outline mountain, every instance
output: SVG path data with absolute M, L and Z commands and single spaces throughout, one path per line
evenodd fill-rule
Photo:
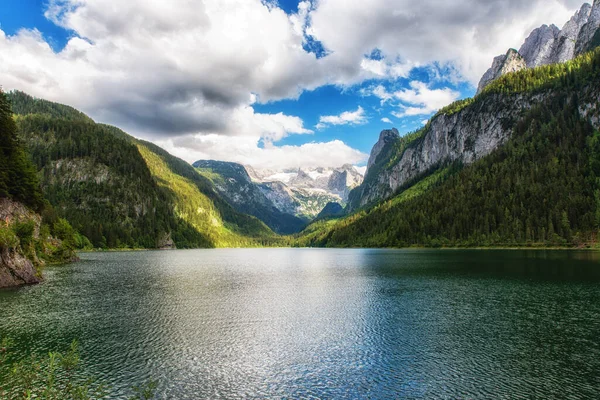
M 338 203 L 332 203 L 328 203 L 318 215 L 314 220 L 319 220 L 331 218 L 338 218 L 344 216 L 344 210 L 343 206 Z
M 375 247 L 434 246 L 519 246 L 526 245 L 579 246 L 596 242 L 600 219 L 600 48 L 564 63 L 547 65 L 506 74 L 495 80 L 474 98 L 457 102 L 441 110 L 424 129 L 400 138 L 395 131 L 383 131 L 374 149 L 363 184 L 351 193 L 352 214 L 337 220 L 319 221 L 309 226 L 297 239 L 297 246 Z
M 481 93 L 486 86 L 499 77 L 508 73 L 524 69 L 565 62 L 600 45 L 600 0 L 595 0 L 593 6 L 587 3 L 560 29 L 554 25 L 544 25 L 534 30 L 527 38 L 519 50 L 510 49 L 507 54 L 496 57 L 491 68 L 485 73 L 479 84 L 477 94 Z
M 274 231 L 280 234 L 288 234 L 300 232 L 306 225 L 305 220 L 280 210 L 264 193 L 258 185 L 252 181 L 244 166 L 235 163 L 209 160 L 200 160 L 193 164 L 199 173 L 211 181 L 216 189 L 238 212 L 254 216 L 262 221 Z
M 421 130 L 400 138 L 391 131 L 384 131 L 371 156 L 363 184 L 351 193 L 348 207 L 350 212 L 388 198 L 420 178 L 445 165 L 457 162 L 468 165 L 488 155 L 509 139 L 516 123 L 521 120 L 528 109 L 568 89 L 577 94 L 581 103 L 581 117 L 596 121 L 598 110 L 598 88 L 593 80 L 594 72 L 593 52 L 565 63 L 553 64 L 502 76 L 486 87 L 484 91 L 472 99 L 461 100 L 439 111 Z
M 363 179 L 362 174 L 353 166 L 348 164 L 338 168 L 309 168 L 291 169 L 282 171 L 260 170 L 250 167 L 246 168 L 250 177 L 259 187 L 268 199 L 282 212 L 295 215 L 306 220 L 314 219 L 323 209 L 330 202 L 345 204 L 352 189 L 360 185 Z
M 184 247 L 252 246 L 273 236 L 272 231 L 255 218 L 238 213 L 215 191 L 211 182 L 197 173 L 192 166 L 150 143 L 135 139 L 117 128 L 93 122 L 89 117 L 69 107 L 33 98 L 21 92 L 14 92 L 9 95 L 15 112 L 20 138 L 31 155 L 45 196 L 49 200 L 58 216 L 67 219 L 75 229 L 85 235 L 95 247 L 163 248 Z
M 492 66 L 483 76 L 478 86 L 477 93 L 481 93 L 485 87 L 495 80 L 499 78 L 499 77 L 508 73 L 515 72 L 527 68 L 527 62 L 516 49 L 509 49 L 505 55 L 501 55 L 495 58 L 494 59 Z
M 25 284 L 38 283 L 41 279 L 40 268 L 47 262 L 62 262 L 75 258 L 74 250 L 78 237 L 67 222 L 53 217 L 52 209 L 44 199 L 34 167 L 17 135 L 17 128 L 7 96 L 0 89 L 0 265 L 0 288 Z
M 364 179 L 361 185 L 360 185 L 350 192 L 347 206 L 349 213 L 369 204 L 376 202 L 393 194 L 395 188 L 390 184 L 389 179 L 384 173 L 404 151 L 408 145 L 423 134 L 422 130 L 400 137 L 399 133 L 395 128 L 390 130 L 383 130 L 380 134 L 379 139 L 373 148 L 370 154 Z

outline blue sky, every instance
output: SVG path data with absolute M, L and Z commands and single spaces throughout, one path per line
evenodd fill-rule
M 47 19 L 44 15 L 48 2 L 45 0 L 3 0 L 0 4 L 0 27 L 7 35 L 14 35 L 21 29 L 38 29 L 57 52 L 66 46 L 68 38 L 73 34 L 68 31 L 58 26 Z
M 225 159 L 273 169 L 302 166 L 332 166 L 346 162 L 363 165 L 381 130 L 396 127 L 402 134 L 416 130 L 441 107 L 454 100 L 472 96 L 477 79 L 490 64 L 493 56 L 509 47 L 518 47 L 530 29 L 544 22 L 562 24 L 581 2 L 566 0 L 532 1 L 527 4 L 514 0 L 482 2 L 475 0 L 458 0 L 452 7 L 430 0 L 371 0 L 355 3 L 342 0 L 303 1 L 289 0 L 208 0 L 194 4 L 177 0 L 158 5 L 136 0 L 124 3 L 119 0 L 3 0 L 0 4 L 1 53 L 6 59 L 3 65 L 0 57 L 0 83 L 6 90 L 17 89 L 80 108 L 98 121 L 114 124 L 139 137 L 152 140 L 190 162 L 198 158 Z M 486 34 L 509 32 L 490 41 Z

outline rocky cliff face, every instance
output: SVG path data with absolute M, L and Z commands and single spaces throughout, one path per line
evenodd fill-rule
M 350 191 L 361 184 L 363 180 L 363 176 L 351 165 L 348 164 L 339 169 L 333 170 L 331 175 L 327 183 L 327 189 L 333 193 L 340 195 L 343 201 L 347 200 Z
M 526 63 L 526 67 L 532 68 L 540 65 L 544 65 L 552 62 L 552 56 L 554 45 L 560 34 L 561 30 L 556 25 L 542 25 L 542 26 L 533 30 L 519 50 L 519 54 L 522 56 Z
M 361 187 L 359 207 L 384 199 L 392 195 L 396 190 L 426 173 L 442 165 L 453 162 L 469 164 L 489 154 L 509 138 L 515 122 L 536 103 L 540 103 L 555 94 L 551 92 L 536 94 L 527 93 L 511 95 L 496 94 L 488 96 L 483 100 L 452 115 L 441 114 L 434 118 L 421 137 L 410 144 L 394 164 L 377 172 L 376 176 L 370 176 L 369 170 L 367 174 L 370 184 Z M 596 84 L 591 84 L 579 93 L 581 116 L 589 119 L 596 128 L 600 128 L 600 105 L 598 101 L 600 94 L 600 87 Z
M 582 26 L 578 33 L 577 38 L 575 45 L 575 55 L 578 55 L 586 51 L 590 50 L 590 44 L 594 37 L 598 35 L 598 31 L 600 28 L 600 0 L 595 0 L 592 8 L 589 13 L 586 23 Z
M 263 193 L 273 204 L 276 208 L 282 212 L 294 215 L 300 215 L 301 203 L 296 199 L 295 194 L 288 186 L 281 182 L 276 181 L 272 182 L 257 183 L 258 187 Z
M 530 68 L 564 62 L 572 59 L 583 52 L 590 50 L 590 46 L 600 26 L 600 0 L 595 0 L 593 6 L 587 3 L 560 29 L 554 25 L 544 25 L 534 30 L 527 38 L 517 53 L 513 48 L 505 55 L 498 56 L 494 60 L 492 66 L 484 75 L 479 84 L 477 93 L 481 92 L 491 82 L 504 74 L 517 71 L 526 67 Z
M 41 279 L 34 265 L 34 261 L 41 263 L 39 260 L 32 260 L 26 257 L 23 251 L 17 243 L 0 243 L 0 288 L 39 283 Z M 41 221 L 40 216 L 27 209 L 23 204 L 4 198 L 0 199 L 0 228 L 7 227 L 17 221 L 31 220 L 35 221 L 35 229 L 34 236 L 39 236 L 39 229 Z
M 485 73 L 480 82 L 478 88 L 477 93 L 479 93 L 490 83 L 501 76 L 508 73 L 515 72 L 526 68 L 527 65 L 523 57 L 514 49 L 511 49 L 504 55 L 499 56 L 494 59 L 492 67 Z
M 0 250 L 0 288 L 11 287 L 39 283 L 41 280 L 31 260 L 24 256 L 20 250 L 4 248 Z
M 385 147 L 391 143 L 395 142 L 400 136 L 398 130 L 394 128 L 390 130 L 383 130 L 380 134 L 379 138 L 377 142 L 372 149 L 370 155 L 367 166 L 367 171 L 372 168 L 376 161 L 378 156 L 381 154 Z

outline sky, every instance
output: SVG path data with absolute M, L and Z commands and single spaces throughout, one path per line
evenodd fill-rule
M 70 105 L 100 122 L 112 124 L 137 137 L 152 141 L 189 162 L 206 159 L 238 162 L 265 169 L 280 170 L 290 168 L 338 167 L 344 164 L 364 165 L 382 129 L 397 128 L 402 135 L 419 129 L 440 108 L 456 100 L 472 96 L 480 78 L 490 65 L 493 57 L 521 44 L 535 27 L 553 23 L 561 27 L 584 2 L 579 0 L 309 0 L 169 0 L 0 0 L 0 84 L 4 90 L 22 90 L 34 96 Z

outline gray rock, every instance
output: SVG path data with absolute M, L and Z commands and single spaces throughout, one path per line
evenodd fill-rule
M 518 71 L 527 68 L 526 62 L 515 49 L 510 49 L 505 55 L 496 57 L 493 62 L 492 66 L 484 75 L 479 83 L 477 92 L 478 94 L 488 85 L 493 81 L 505 74 Z
M 582 27 L 578 34 L 574 54 L 577 55 L 589 50 L 588 47 L 591 41 L 596 33 L 600 27 L 600 0 L 595 0 L 591 9 L 588 16 L 587 21 Z
M 555 47 L 555 57 L 548 63 L 558 63 L 567 61 L 573 59 L 576 55 L 576 46 L 583 27 L 588 23 L 592 8 L 593 7 L 586 3 L 581 8 L 565 25 L 561 31 L 560 35 Z
M 589 50 L 590 44 L 600 26 L 600 0 L 595 0 L 593 6 L 586 3 L 575 14 L 560 30 L 554 25 L 544 25 L 532 31 L 521 47 L 518 52 L 511 49 L 506 55 L 502 55 L 495 58 L 491 67 L 483 76 L 478 86 L 477 95 L 493 81 L 506 73 L 514 72 L 523 69 L 522 61 L 523 59 L 527 68 L 533 68 L 568 61 L 580 54 Z
M 531 32 L 519 50 L 519 54 L 522 56 L 526 63 L 527 67 L 531 68 L 551 63 L 554 56 L 554 48 L 561 32 L 559 28 L 554 25 L 544 25 Z
M 26 257 L 19 245 L 13 248 L 7 247 L 0 247 L 0 288 L 38 283 L 42 280 L 34 265 L 35 262 L 41 265 L 43 262 L 35 257 L 32 261 Z M 12 224 L 17 221 L 29 220 L 33 220 L 35 224 L 34 237 L 39 237 L 39 231 L 41 223 L 41 217 L 30 210 L 21 203 L 5 198 L 0 198 L 0 225 L 5 226 Z
M 534 105 L 554 95 L 554 91 L 540 94 L 527 93 L 511 95 L 491 95 L 478 103 L 450 116 L 442 114 L 432 120 L 430 126 L 421 140 L 415 141 L 413 145 L 409 145 L 396 164 L 380 172 L 376 178 L 377 182 L 367 188 L 363 188 L 359 207 L 387 198 L 406 183 L 439 166 L 450 162 L 459 161 L 467 165 L 489 154 L 510 138 L 515 121 Z M 600 87 L 591 83 L 587 88 L 578 93 L 580 104 L 579 110 L 582 118 L 587 118 L 596 128 L 600 128 L 600 105 L 597 100 L 600 96 Z
M 3 288 L 16 286 L 39 283 L 41 280 L 31 260 L 27 259 L 18 249 L 9 249 L 5 248 L 0 250 L 0 288 Z
M 333 171 L 328 181 L 327 186 L 328 191 L 337 194 L 342 198 L 343 202 L 347 201 L 349 192 L 354 188 L 360 185 L 363 180 L 363 176 L 351 165 L 347 164 L 340 168 Z
M 380 134 L 378 141 L 372 149 L 370 155 L 367 166 L 367 174 L 369 169 L 374 165 L 379 155 L 386 145 L 395 141 L 400 137 L 398 130 L 394 128 L 390 130 L 383 130 Z

